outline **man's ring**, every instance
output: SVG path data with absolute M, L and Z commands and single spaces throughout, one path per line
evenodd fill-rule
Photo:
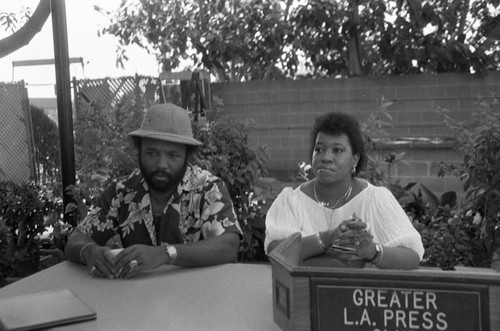
M 91 266 L 93 267 L 90 269 L 90 272 L 89 277 L 92 277 L 95 271 L 96 271 L 96 267 L 95 266 Z
M 132 270 L 137 267 L 139 263 L 138 262 L 138 261 L 134 259 L 134 260 L 131 261 L 129 265 L 130 266 L 130 270 Z
M 357 239 L 355 242 L 356 247 L 357 245 L 358 247 L 360 243 Z

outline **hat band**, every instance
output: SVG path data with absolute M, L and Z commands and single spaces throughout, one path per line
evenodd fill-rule
M 155 131 L 143 130 L 136 130 L 128 134 L 131 136 L 138 136 L 144 138 L 154 139 L 164 141 L 184 144 L 191 145 L 201 145 L 201 142 L 191 137 L 170 133 L 164 133 Z

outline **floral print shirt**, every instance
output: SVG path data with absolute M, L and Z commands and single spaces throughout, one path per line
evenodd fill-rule
M 98 200 L 96 204 L 78 226 L 78 230 L 89 236 L 99 244 L 104 245 L 113 237 L 118 234 L 124 247 L 136 244 L 159 245 L 163 243 L 171 244 L 193 242 L 219 235 L 227 231 L 242 234 L 229 193 L 223 181 L 209 172 L 193 165 L 188 165 L 184 177 L 166 205 L 161 216 L 153 216 L 148 186 L 143 177 L 140 170 L 136 169 L 127 179 L 113 184 L 106 189 Z

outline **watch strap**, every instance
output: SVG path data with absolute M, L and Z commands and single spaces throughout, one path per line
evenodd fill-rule
M 372 259 L 367 259 L 366 262 L 371 263 L 375 265 L 379 263 L 382 260 L 383 256 L 383 246 L 377 243 L 375 245 L 375 254 Z

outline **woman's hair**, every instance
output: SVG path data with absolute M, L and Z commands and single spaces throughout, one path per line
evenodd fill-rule
M 345 113 L 331 112 L 316 118 L 312 131 L 310 155 L 312 155 L 318 134 L 321 132 L 329 135 L 336 136 L 343 134 L 346 134 L 352 149 L 353 154 L 358 154 L 360 158 L 356 167 L 356 174 L 365 169 L 367 159 L 365 149 L 364 142 L 359 123 L 353 116 Z

